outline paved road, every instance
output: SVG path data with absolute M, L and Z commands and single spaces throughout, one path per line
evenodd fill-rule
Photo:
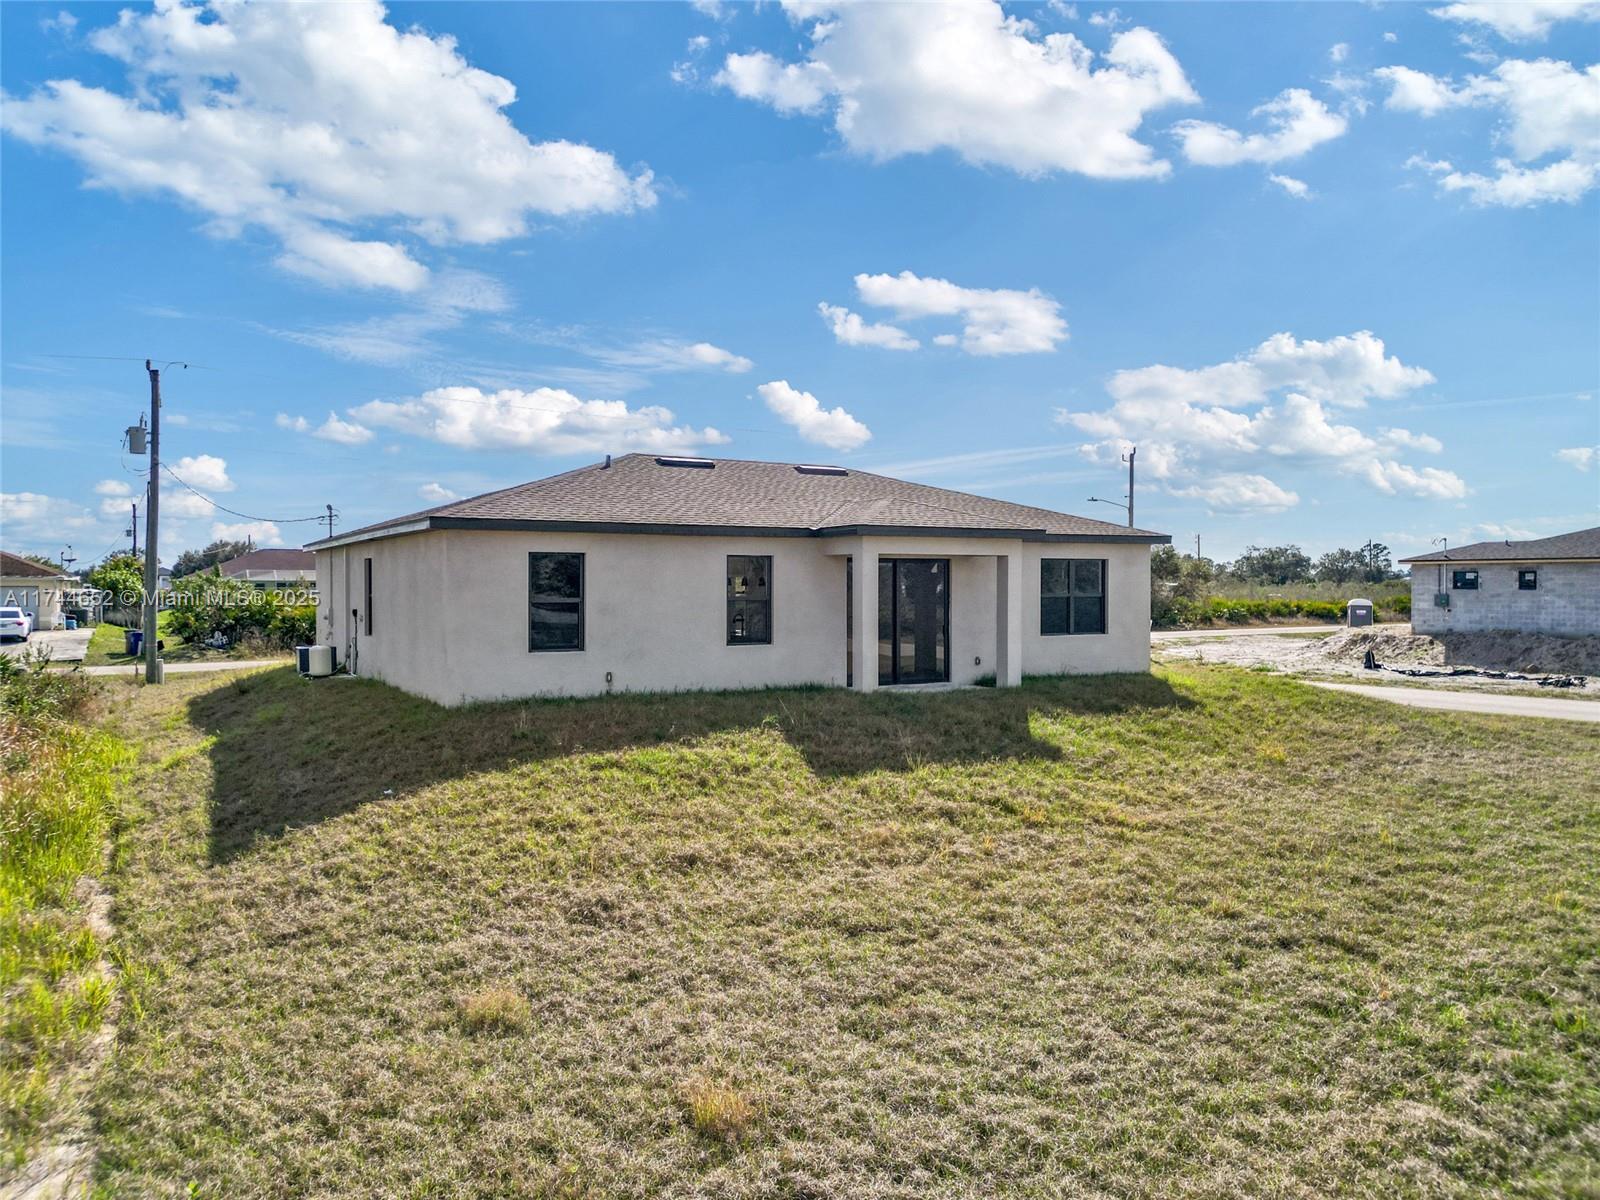
M 268 660 L 224 660 L 204 662 L 165 663 L 165 675 L 226 671 L 291 665 L 294 661 L 288 657 Z M 86 675 L 138 677 L 142 673 L 140 667 L 130 664 L 110 666 L 95 666 L 80 668 Z
M 1437 689 L 1312 682 L 1311 686 L 1422 708 L 1500 715 L 1551 718 L 1600 723 L 1600 702 L 1481 692 L 1453 691 Z
M 1153 643 L 1188 640 L 1273 635 L 1315 633 L 1334 634 L 1345 627 L 1340 624 L 1325 623 L 1316 625 L 1290 626 L 1252 626 L 1222 629 L 1154 631 L 1150 635 Z M 1398 623 L 1388 623 L 1371 626 L 1374 631 L 1396 633 L 1409 631 L 1409 625 Z
M 92 631 L 88 628 L 75 630 L 37 631 L 28 642 L 9 641 L 0 644 L 0 653 L 10 656 L 18 656 L 31 649 L 48 647 L 52 662 L 81 662 L 85 657 Z

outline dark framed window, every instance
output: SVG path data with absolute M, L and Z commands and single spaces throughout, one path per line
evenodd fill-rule
M 1518 590 L 1537 590 L 1538 585 L 1537 578 L 1537 569 L 1518 569 Z
M 1477 590 L 1479 585 L 1479 572 L 1474 569 L 1465 569 L 1452 571 L 1452 590 Z
M 772 558 L 768 556 L 747 556 L 729 555 L 727 559 L 726 583 L 727 609 L 727 641 L 728 645 L 767 644 L 771 642 L 771 602 Z
M 1100 634 L 1106 633 L 1105 559 L 1061 559 L 1045 558 L 1041 562 L 1040 628 L 1041 635 Z
M 556 553 L 533 552 L 529 554 L 529 651 L 580 651 L 584 649 L 584 554 L 561 552 Z
M 373 559 L 367 556 L 364 560 L 364 598 L 363 602 L 364 628 L 365 635 L 371 636 L 373 632 Z

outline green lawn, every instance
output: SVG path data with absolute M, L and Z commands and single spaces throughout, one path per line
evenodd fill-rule
M 161 656 L 165 662 L 174 662 L 269 658 L 283 656 L 287 653 L 280 649 L 270 649 L 263 652 L 250 647 L 235 646 L 219 651 L 201 644 L 190 644 L 169 629 L 170 612 L 161 612 L 158 617 L 159 638 L 166 644 Z M 130 657 L 124 653 L 124 628 L 106 623 L 94 627 L 84 661 L 86 665 L 130 665 L 142 661 L 142 657 Z
M 115 960 L 124 966 L 118 1035 L 92 1100 L 104 1194 L 233 1196 L 1226 1197 L 1600 1196 L 1600 728 L 1404 710 L 1242 671 L 1198 668 L 921 696 L 799 691 L 438 708 L 367 680 L 306 681 L 281 668 L 229 679 L 191 675 L 140 692 L 120 683 L 113 725 L 140 754 L 114 843 Z

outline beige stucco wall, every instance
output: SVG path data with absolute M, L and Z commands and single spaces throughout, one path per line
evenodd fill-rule
M 355 654 L 356 671 L 447 704 L 528 695 L 582 695 L 614 690 L 659 691 L 809 684 L 844 686 L 846 667 L 845 556 L 850 548 L 815 538 L 446 531 L 417 533 L 318 551 L 319 640 L 336 646 L 341 664 Z M 1025 545 L 965 539 L 874 539 L 878 553 L 951 558 L 951 681 L 963 684 L 996 671 L 996 551 L 1022 549 L 1024 672 L 1141 671 L 1149 667 L 1148 548 L 1142 545 Z M 527 554 L 532 551 L 577 551 L 585 554 L 585 650 L 533 653 L 528 650 Z M 1108 634 L 1043 638 L 1038 633 L 1039 559 L 1045 555 L 1108 559 Z M 725 558 L 732 553 L 773 556 L 773 641 L 767 646 L 727 646 L 725 629 Z M 361 631 L 363 561 L 370 556 L 374 566 L 373 633 Z
M 75 581 L 37 576 L 0 577 L 0 604 L 21 607 L 35 614 L 34 629 L 42 631 L 57 629 L 62 626 L 62 588 L 71 585 L 75 586 Z
M 1022 591 L 1023 597 L 1023 670 L 1027 674 L 1147 672 L 1150 662 L 1150 549 L 1148 545 L 1105 543 L 1027 543 L 1024 547 Z M 1041 559 L 1046 558 L 1100 558 L 1106 560 L 1106 585 L 1107 633 L 1100 635 L 1040 635 L 1040 592 Z

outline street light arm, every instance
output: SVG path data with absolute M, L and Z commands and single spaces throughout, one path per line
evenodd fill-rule
M 1126 511 L 1129 506 L 1125 503 L 1103 498 L 1091 497 L 1087 498 L 1089 502 L 1097 502 L 1110 504 Z

